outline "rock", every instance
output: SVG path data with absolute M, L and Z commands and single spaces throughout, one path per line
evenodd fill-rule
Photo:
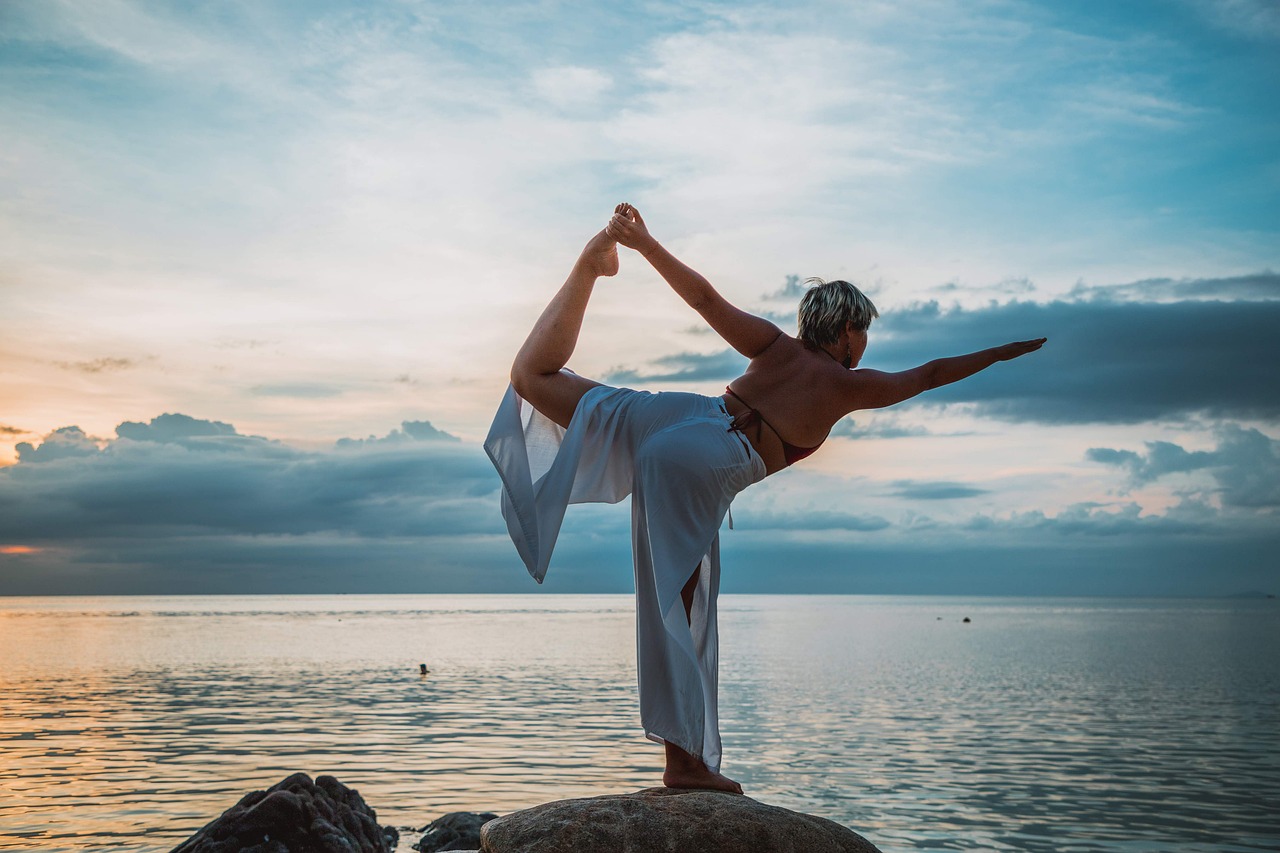
M 378 827 L 375 811 L 367 805 L 356 791 L 345 786 L 331 776 L 320 776 L 314 781 L 304 773 L 295 773 L 265 791 L 252 792 L 176 848 L 171 853 L 333 853 L 391 853 L 398 836 L 395 829 Z
M 708 853 L 880 853 L 875 846 L 851 830 L 826 819 L 760 803 L 748 797 L 718 792 L 652 788 L 629 794 L 557 801 L 503 816 L 484 824 L 481 833 L 483 853 L 682 853 L 687 850 Z
M 423 834 L 421 838 L 412 848 L 423 853 L 438 853 L 442 851 L 475 851 L 480 847 L 481 827 L 487 822 L 496 818 L 497 814 L 489 813 L 457 812 L 447 814 L 437 819 L 422 830 Z

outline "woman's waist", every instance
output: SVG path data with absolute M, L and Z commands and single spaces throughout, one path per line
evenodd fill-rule
M 737 433 L 750 447 L 764 464 L 766 476 L 786 467 L 785 453 L 783 449 L 781 439 L 771 429 L 763 428 L 763 422 L 759 421 L 758 414 L 734 395 L 727 393 L 717 398 L 726 418 L 726 429 Z

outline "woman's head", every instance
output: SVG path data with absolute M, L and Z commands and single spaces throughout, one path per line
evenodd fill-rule
M 849 325 L 856 332 L 866 332 L 878 312 L 871 300 L 851 283 L 841 280 L 826 282 L 819 278 L 809 278 L 805 283 L 813 285 L 802 297 L 798 312 L 798 337 L 807 344 L 817 347 L 823 347 L 837 342 Z

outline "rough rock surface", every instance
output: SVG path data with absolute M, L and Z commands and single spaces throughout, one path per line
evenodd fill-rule
M 175 849 L 173 853 L 327 853 L 390 853 L 396 842 L 396 830 L 378 827 L 375 811 L 365 803 L 358 793 L 329 776 L 320 776 L 314 782 L 306 773 L 295 773 L 268 789 L 250 793 Z
M 447 814 L 437 819 L 422 830 L 423 834 L 421 838 L 412 848 L 423 853 L 441 853 L 441 851 L 474 851 L 479 849 L 481 828 L 487 822 L 496 818 L 496 814 L 490 813 L 457 812 Z
M 481 836 L 484 853 L 739 853 L 880 853 L 875 846 L 851 830 L 826 819 L 760 803 L 744 796 L 716 792 L 652 788 L 629 794 L 557 801 L 506 815 L 484 824 Z

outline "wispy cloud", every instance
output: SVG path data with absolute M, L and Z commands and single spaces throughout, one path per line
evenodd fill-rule
M 258 396 L 271 397 L 302 398 L 314 399 L 336 397 L 343 393 L 343 389 L 332 385 L 317 383 L 292 383 L 288 384 L 258 385 L 250 387 L 250 393 Z
M 845 418 L 837 422 L 832 428 L 829 436 L 833 438 L 869 439 L 889 439 L 923 437 L 931 434 L 929 429 L 920 425 L 906 423 L 891 413 L 881 412 L 869 417 Z
M 1144 280 L 1125 284 L 1100 286 L 1078 283 L 1069 295 L 1077 299 L 1124 300 L 1129 301 L 1165 301 L 1198 299 L 1209 300 L 1280 300 L 1280 274 L 1267 270 L 1252 274 L 1220 278 L 1161 278 Z
M 892 482 L 890 494 L 912 500 L 953 500 L 974 497 L 989 493 L 988 489 L 977 487 L 970 484 L 940 481 L 918 481 L 900 480 Z
M 742 374 L 748 361 L 735 351 L 725 350 L 708 354 L 682 353 L 659 357 L 650 363 L 654 366 L 647 370 L 617 367 L 609 371 L 603 380 L 609 384 L 623 385 L 664 382 L 700 382 L 708 380 L 725 381 Z
M 138 362 L 134 359 L 118 357 L 103 357 L 91 360 L 71 362 L 63 361 L 54 362 L 57 366 L 69 370 L 92 374 L 96 374 L 109 371 L 116 371 L 129 369 L 137 366 Z
M 743 526 L 753 531 L 771 530 L 798 533 L 821 531 L 873 532 L 885 530 L 891 526 L 891 522 L 880 515 L 812 509 L 792 511 L 744 509 L 737 513 Z

